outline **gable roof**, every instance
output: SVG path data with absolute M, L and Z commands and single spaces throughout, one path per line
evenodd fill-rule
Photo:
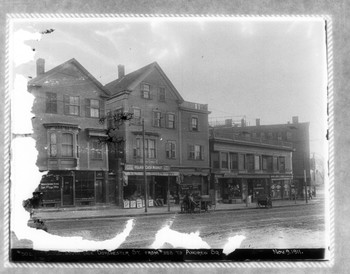
M 92 82 L 98 88 L 103 92 L 105 96 L 110 96 L 110 94 L 108 90 L 90 73 L 74 58 L 73 58 L 69 60 L 40 75 L 39 75 L 28 82 L 28 86 L 40 85 L 41 84 L 47 79 L 51 76 L 65 69 L 65 67 L 69 64 L 70 64 L 76 67 L 81 73 L 89 78 Z
M 127 90 L 128 91 L 132 91 L 133 88 L 140 83 L 152 72 L 156 70 L 159 72 L 165 81 L 174 93 L 180 102 L 183 102 L 184 100 L 180 94 L 161 68 L 156 61 L 152 63 L 147 65 L 141 68 L 126 75 L 120 79 L 117 79 L 105 85 L 105 87 L 109 92 L 112 96 Z

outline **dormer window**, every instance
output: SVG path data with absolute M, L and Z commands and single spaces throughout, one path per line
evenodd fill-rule
M 150 99 L 150 85 L 146 84 L 142 84 L 141 87 L 142 98 L 146 99 Z

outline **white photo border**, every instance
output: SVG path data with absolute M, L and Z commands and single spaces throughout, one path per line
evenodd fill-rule
M 41 268 L 45 267 L 56 268 L 75 268 L 79 269 L 84 268 L 177 268 L 238 268 L 331 268 L 334 264 L 335 241 L 334 212 L 334 101 L 333 68 L 333 32 L 332 17 L 328 15 L 240 15 L 214 14 L 216 15 L 196 14 L 107 14 L 51 13 L 8 13 L 6 20 L 5 81 L 4 122 L 4 164 L 3 209 L 4 217 L 2 225 L 4 229 L 3 242 L 3 247 L 1 251 L 2 263 L 5 268 Z M 47 263 L 11 262 L 9 257 L 10 243 L 10 190 L 11 186 L 10 177 L 11 145 L 12 136 L 11 129 L 11 74 L 11 70 L 10 49 L 9 45 L 11 32 L 11 21 L 15 19 L 80 19 L 99 18 L 103 19 L 110 18 L 154 18 L 152 17 L 165 18 L 177 18 L 181 17 L 186 18 L 277 18 L 320 18 L 324 20 L 326 25 L 327 77 L 328 135 L 328 188 L 325 193 L 329 192 L 329 219 L 330 231 L 329 240 L 330 245 L 329 256 L 329 260 L 325 261 L 307 261 L 303 262 L 299 261 L 267 262 L 228 262 L 224 261 L 210 262 L 186 262 L 182 263 L 160 262 L 104 263 Z

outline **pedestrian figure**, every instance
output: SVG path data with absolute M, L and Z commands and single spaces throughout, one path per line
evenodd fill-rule
M 308 190 L 308 193 L 309 199 L 312 199 L 312 194 L 310 190 Z

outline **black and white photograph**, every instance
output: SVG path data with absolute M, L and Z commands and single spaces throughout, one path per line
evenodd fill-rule
M 9 20 L 9 93 L 11 97 L 11 164 L 9 194 L 10 260 L 39 262 L 67 260 L 94 261 L 211 261 L 310 261 L 323 262 L 329 260 L 331 247 L 329 155 L 329 116 L 327 112 L 330 97 L 329 56 L 330 18 L 323 16 L 222 17 L 218 16 L 187 17 L 175 16 L 67 17 L 63 15 L 55 17 L 15 16 Z

